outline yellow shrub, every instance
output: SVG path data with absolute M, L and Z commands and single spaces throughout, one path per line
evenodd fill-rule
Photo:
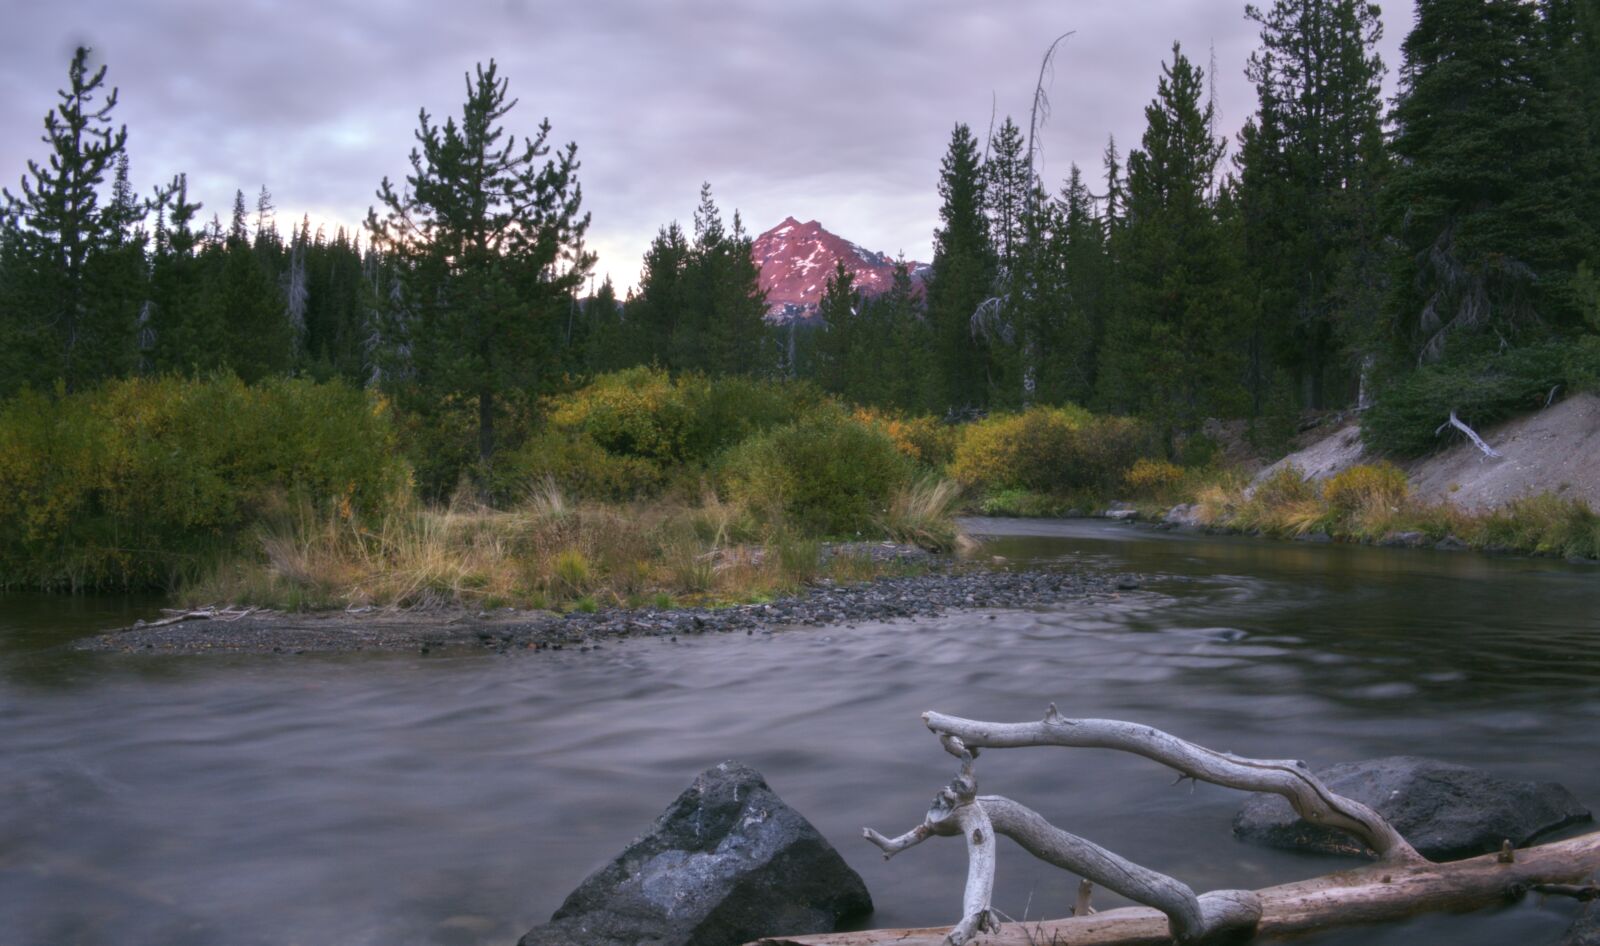
M 1166 461 L 1140 458 L 1128 469 L 1123 478 L 1123 484 L 1131 496 L 1147 497 L 1160 497 L 1169 493 L 1181 484 L 1185 474 L 1181 467 Z
M 918 463 L 937 468 L 948 463 L 955 450 L 958 434 L 957 428 L 935 417 L 925 415 L 908 417 L 884 413 L 872 408 L 857 407 L 853 415 L 858 422 L 877 427 L 889 437 L 901 453 Z
M 1291 463 L 1279 468 L 1255 485 L 1251 498 L 1253 502 L 1269 507 L 1301 502 L 1318 498 L 1318 490 L 1315 484 L 1308 480 L 1300 468 Z
M 1123 474 L 1136 459 L 1151 452 L 1154 445 L 1147 426 L 1133 420 L 1119 417 L 1098 417 L 1080 408 L 1069 406 L 1057 408 L 1037 407 L 1018 414 L 997 415 L 974 423 L 963 429 L 950 468 L 951 475 L 965 486 L 976 486 L 991 490 L 1017 489 L 1048 493 L 1059 493 L 1084 488 L 1116 489 Z
M 1325 481 L 1322 490 L 1323 499 L 1334 509 L 1342 513 L 1354 512 L 1370 506 L 1397 507 L 1406 500 L 1409 494 L 1409 485 L 1404 473 L 1392 464 L 1383 463 L 1376 465 L 1364 465 L 1352 467 L 1337 474 Z

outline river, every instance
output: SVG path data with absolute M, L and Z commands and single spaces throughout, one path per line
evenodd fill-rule
M 0 945 L 507 945 L 554 910 L 568 891 L 639 832 L 704 768 L 730 757 L 750 762 L 827 836 L 868 882 L 880 927 L 955 921 L 966 862 L 962 844 L 937 839 L 885 863 L 858 834 L 865 825 L 893 835 L 913 826 L 954 767 L 917 718 L 926 709 L 997 720 L 1036 719 L 1053 700 L 1065 715 L 1133 719 L 1222 750 L 1323 764 L 1388 754 L 1428 754 L 1522 778 L 1560 780 L 1591 806 L 1600 804 L 1600 571 L 1550 561 L 1157 533 L 1107 522 L 976 522 L 976 532 L 1006 532 L 985 550 L 1014 562 L 1143 574 L 1139 591 L 1037 611 L 955 613 L 939 619 L 680 640 L 625 640 L 591 653 L 238 657 L 137 657 L 75 653 L 59 645 L 154 610 L 151 599 L 0 598 Z M 1199 888 L 1257 887 L 1325 872 L 1352 862 L 1248 847 L 1231 839 L 1229 822 L 1241 795 L 1210 785 L 1173 784 L 1172 772 L 1142 759 L 1089 750 L 1037 749 L 986 753 L 979 766 L 982 788 L 1034 805 L 1059 825 Z M 1501 909 L 1301 939 L 1318 945 L 1554 943 L 1574 911 L 1571 903 L 1529 901 Z M 1065 915 L 1076 884 L 1007 844 L 1000 849 L 997 907 L 1015 920 Z

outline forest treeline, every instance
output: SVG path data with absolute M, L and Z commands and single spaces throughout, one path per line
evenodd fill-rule
M 983 138 L 958 122 L 939 167 L 939 216 L 931 271 L 920 288 L 902 268 L 889 292 L 864 299 L 841 266 L 828 281 L 815 326 L 770 325 L 742 220 L 725 221 L 707 185 L 688 231 L 674 221 L 659 230 L 628 297 L 592 282 L 576 145 L 555 146 L 548 122 L 521 139 L 503 127 L 514 102 L 493 62 L 470 75 L 462 113 L 441 123 L 422 113 L 406 179 L 382 182 L 365 227 L 328 233 L 305 220 L 280 222 L 266 187 L 206 221 L 182 173 L 143 196 L 132 185 L 127 130 L 115 123 L 116 92 L 81 49 L 45 126 L 46 154 L 5 198 L 0 233 L 0 398 L 28 390 L 58 397 L 127 376 L 234 375 L 248 383 L 292 376 L 374 389 L 399 410 L 425 492 L 446 493 L 464 472 L 487 482 L 494 457 L 539 435 L 542 400 L 604 372 L 652 364 L 676 373 L 805 379 L 851 402 L 908 414 L 958 416 L 1071 403 L 1145 419 L 1169 446 L 1208 417 L 1244 417 L 1269 442 L 1291 434 L 1301 411 L 1374 403 L 1367 427 L 1375 446 L 1397 452 L 1425 451 L 1443 410 L 1479 424 L 1557 392 L 1600 382 L 1600 57 L 1597 0 L 1421 0 L 1399 64 L 1399 97 L 1385 107 L 1377 6 L 1348 0 L 1278 0 L 1245 10 L 1261 37 L 1245 68 L 1257 91 L 1257 108 L 1235 140 L 1219 134 L 1205 74 L 1176 43 L 1156 79 L 1141 140 L 1125 152 L 1108 140 L 1100 167 L 1047 185 L 1029 149 L 1033 131 L 1007 118 Z

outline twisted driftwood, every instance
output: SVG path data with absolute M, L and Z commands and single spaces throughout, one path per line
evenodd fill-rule
M 1040 942 L 1072 946 L 1190 943 L 1302 932 L 1338 925 L 1387 921 L 1431 911 L 1470 909 L 1518 897 L 1529 891 L 1589 899 L 1600 890 L 1587 880 L 1600 868 L 1600 832 L 1515 853 L 1508 844 L 1502 853 L 1444 864 L 1429 863 L 1381 816 L 1367 806 L 1331 791 L 1300 761 L 1251 759 L 1207 749 L 1152 728 L 1123 721 L 1064 718 L 1052 704 L 1040 722 L 992 723 L 928 712 L 922 718 L 948 751 L 962 761 L 959 773 L 935 798 L 921 825 L 893 839 L 866 828 L 863 835 L 890 857 L 933 836 L 965 836 L 970 855 L 961 921 L 951 928 L 884 930 L 760 940 L 761 946 L 960 946 L 983 934 L 992 946 L 1033 946 Z M 1036 812 L 1002 795 L 978 795 L 974 763 L 980 749 L 1047 745 L 1118 749 L 1159 761 L 1189 777 L 1239 789 L 1283 795 L 1303 818 L 1352 833 L 1379 854 L 1377 864 L 1257 891 L 1225 890 L 1198 895 L 1182 882 L 1132 862 L 1054 826 Z M 1084 877 L 1072 919 L 1002 925 L 992 906 L 996 834 L 1010 837 L 1033 856 Z M 1091 915 L 1088 904 L 1091 881 L 1144 905 Z

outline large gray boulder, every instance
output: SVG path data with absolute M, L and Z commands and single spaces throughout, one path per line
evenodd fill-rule
M 870 913 L 873 904 L 862 880 L 806 819 L 779 799 L 756 769 L 732 760 L 705 771 L 660 815 L 650 830 L 571 892 L 549 923 L 532 929 L 520 941 L 520 946 L 637 946 L 735 946 L 768 935 L 832 932 L 842 920 Z
M 1542 834 L 1591 819 L 1591 814 L 1563 786 L 1552 782 L 1538 783 L 1505 779 L 1477 769 L 1421 757 L 1398 756 L 1334 765 L 1316 773 L 1330 790 L 1366 804 L 1385 817 L 1422 855 L 1434 860 L 1452 860 L 1493 852 L 1508 838 L 1519 848 Z M 1265 846 L 1341 854 L 1374 856 L 1364 845 L 1348 834 L 1301 820 L 1281 796 L 1256 793 L 1247 800 L 1233 820 L 1235 837 Z

